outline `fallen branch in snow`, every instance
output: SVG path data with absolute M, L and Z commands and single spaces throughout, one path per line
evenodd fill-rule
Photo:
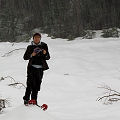
M 14 78 L 10 76 L 5 76 L 7 77 L 2 77 L 1 76 L 0 81 L 7 79 L 5 78 L 10 78 L 12 83 L 13 80 L 15 83 L 15 79 Z
M 7 54 L 6 52 L 3 56 L 0 57 L 3 57 L 10 56 L 8 55 L 15 51 L 22 50 L 26 50 L 26 48 L 17 48 L 19 49 L 15 49 L 11 51 L 10 50 Z
M 16 82 L 14 78 L 10 76 L 5 76 L 7 77 L 1 77 L 0 81 L 7 79 L 5 78 L 10 78 L 11 80 L 11 84 L 8 84 L 8 86 L 14 86 L 15 87 L 19 85 L 23 85 L 21 87 L 23 86 L 25 89 L 26 87 L 23 83 L 17 82 Z
M 98 98 L 97 101 L 104 100 L 104 104 L 113 104 L 111 103 L 116 102 L 120 100 L 120 92 L 117 91 L 112 89 L 108 86 L 101 86 L 103 87 L 98 87 L 106 90 L 105 94 L 107 94 L 103 96 Z
M 22 85 L 25 89 L 26 87 L 23 83 L 17 82 L 10 84 L 7 86 L 12 86 L 16 87 L 18 85 Z

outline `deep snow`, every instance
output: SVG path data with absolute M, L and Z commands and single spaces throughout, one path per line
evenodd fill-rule
M 97 38 L 90 40 L 78 38 L 73 41 L 69 41 L 61 39 L 50 39 L 45 33 L 42 37 L 42 41 L 47 43 L 50 51 L 51 58 L 48 62 L 50 69 L 47 71 L 45 71 L 41 89 L 38 100 L 39 104 L 47 103 L 49 107 L 47 111 L 43 112 L 38 108 L 34 106 L 30 106 L 30 109 L 25 107 L 23 104 L 22 96 L 23 97 L 25 90 L 23 86 L 22 88 L 16 87 L 18 88 L 8 86 L 9 83 L 12 83 L 10 78 L 5 79 L 5 80 L 0 82 L 0 94 L 1 98 L 5 98 L 9 100 L 10 104 L 7 108 L 3 109 L 3 111 L 0 115 L 0 120 L 31 120 L 35 119 L 36 120 L 41 118 L 45 120 L 90 120 L 120 120 L 120 115 L 119 113 L 120 109 L 119 105 L 120 105 L 119 101 L 111 105 L 105 105 L 101 102 L 95 101 L 98 97 L 103 95 L 104 90 L 97 88 L 102 85 L 107 85 L 116 90 L 120 91 L 120 46 L 120 38 L 111 38 L 107 39 L 103 38 Z M 9 76 L 13 77 L 17 82 L 22 82 L 24 85 L 26 82 L 26 68 L 28 61 L 23 61 L 23 55 L 25 51 L 24 49 L 12 52 L 9 56 L 2 57 L 6 53 L 17 48 L 25 48 L 31 43 L 15 43 L 12 47 L 12 43 L 6 42 L 8 43 L 0 43 L 0 77 L 4 77 Z

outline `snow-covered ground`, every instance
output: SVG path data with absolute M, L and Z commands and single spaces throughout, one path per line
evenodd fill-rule
M 100 102 L 96 101 L 98 97 L 103 96 L 104 89 L 98 89 L 102 85 L 107 85 L 116 90 L 120 91 L 120 38 L 107 38 L 109 39 L 101 38 L 96 38 L 91 40 L 83 39 L 78 38 L 73 41 L 69 41 L 61 39 L 52 39 L 48 37 L 45 33 L 42 37 L 42 41 L 47 43 L 48 45 L 51 58 L 48 62 L 50 69 L 44 72 L 44 76 L 42 84 L 41 91 L 39 92 L 38 103 L 41 104 L 45 103 L 49 106 L 47 111 L 44 112 L 35 106 L 24 107 L 22 98 L 25 92 L 25 88 L 20 86 L 16 87 L 9 86 L 7 85 L 14 82 L 9 77 L 4 80 L 0 81 L 0 98 L 8 99 L 10 104 L 4 109 L 0 115 L 0 120 L 40 120 L 38 119 L 45 120 L 102 120 L 119 120 L 120 116 L 119 112 L 120 110 L 120 106 L 119 108 L 120 103 L 119 101 L 111 105 L 105 105 Z M 14 78 L 16 82 L 20 82 L 26 85 L 26 69 L 28 61 L 24 61 L 23 57 L 25 49 L 18 50 L 14 51 L 7 55 L 6 53 L 15 49 L 21 48 L 25 48 L 31 43 L 14 43 L 14 44 L 6 42 L 6 43 L 2 42 L 4 43 L 0 43 L 0 77 L 5 77 L 10 76 Z

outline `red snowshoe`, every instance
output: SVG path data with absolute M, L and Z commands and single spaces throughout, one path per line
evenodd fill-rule
M 25 106 L 29 106 L 31 103 L 31 105 L 35 105 L 39 107 L 43 110 L 46 111 L 48 109 L 48 105 L 46 104 L 41 105 L 43 106 L 38 105 L 36 100 L 33 99 L 28 101 L 24 100 L 24 102 Z
M 30 100 L 29 99 L 28 104 L 31 104 L 36 105 L 37 103 L 37 101 L 33 99 L 34 100 Z
M 43 111 L 47 110 L 48 106 L 47 104 L 43 104 L 41 107 L 41 109 L 45 110 Z

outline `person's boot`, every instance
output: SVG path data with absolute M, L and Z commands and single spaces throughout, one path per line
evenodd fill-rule
M 30 101 L 24 100 L 24 105 L 27 106 L 28 106 L 29 102 Z
M 31 104 L 36 105 L 37 103 L 37 101 L 33 99 L 31 100 L 30 101 L 29 99 L 28 104 Z

